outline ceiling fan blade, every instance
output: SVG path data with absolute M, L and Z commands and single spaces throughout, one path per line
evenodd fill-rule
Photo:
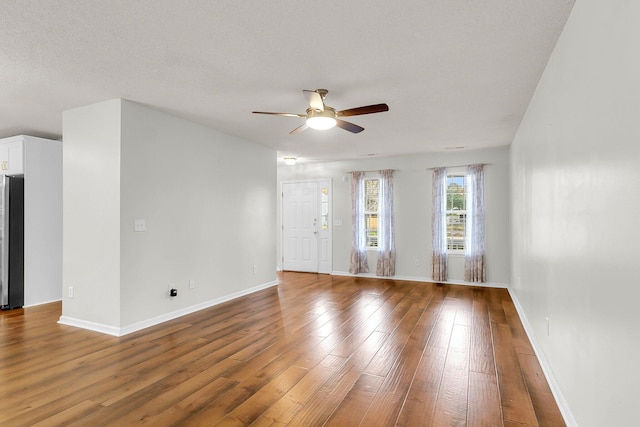
M 338 117 L 361 115 L 375 113 L 384 112 L 390 110 L 387 104 L 381 103 L 383 104 L 378 104 L 360 107 L 339 111 L 336 113 Z
M 324 104 L 322 96 L 316 91 L 302 90 L 307 100 L 309 105 L 312 109 L 320 111 L 324 111 Z
M 288 117 L 306 118 L 307 116 L 304 114 L 288 113 L 270 112 L 252 111 L 253 114 L 259 114 L 274 115 Z
M 308 127 L 305 123 L 291 131 L 290 134 L 295 134 L 300 133 L 307 129 Z
M 336 126 L 353 133 L 358 133 L 364 130 L 364 128 L 355 124 L 343 120 L 337 119 L 336 120 Z

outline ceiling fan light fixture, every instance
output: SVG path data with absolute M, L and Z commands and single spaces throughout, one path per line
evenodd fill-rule
M 307 118 L 306 122 L 307 126 L 313 129 L 318 130 L 326 130 L 332 128 L 336 126 L 336 119 L 332 117 L 320 116 L 315 116 Z
M 342 119 L 342 117 L 355 116 L 382 112 L 390 110 L 388 105 L 383 103 L 337 111 L 323 102 L 328 92 L 326 89 L 316 89 L 315 91 L 307 90 L 303 90 L 309 106 L 306 110 L 306 114 L 288 113 L 253 111 L 254 114 L 263 114 L 306 119 L 305 123 L 292 130 L 290 134 L 298 134 L 309 128 L 316 130 L 326 130 L 337 126 L 342 129 L 355 134 L 362 132 L 364 128 L 360 126 Z

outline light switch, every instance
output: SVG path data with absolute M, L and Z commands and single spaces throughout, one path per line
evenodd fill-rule
M 134 222 L 134 231 L 137 232 L 142 232 L 146 231 L 146 223 L 144 219 L 136 219 Z

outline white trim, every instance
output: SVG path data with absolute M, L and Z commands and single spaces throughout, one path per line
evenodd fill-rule
M 60 324 L 89 330 L 118 337 L 122 335 L 120 332 L 120 328 L 113 326 L 89 321 L 73 318 L 74 317 L 61 316 L 57 323 Z
M 510 285 L 496 282 L 475 282 L 459 281 L 455 280 L 451 281 L 435 281 L 431 278 L 416 276 L 392 276 L 388 277 L 378 276 L 373 273 L 367 273 L 353 274 L 341 271 L 334 271 L 330 274 L 339 276 L 362 277 L 377 279 L 385 279 L 407 281 L 412 281 L 445 284 L 469 286 L 473 286 L 493 288 L 503 288 L 508 289 Z
M 115 326 L 102 324 L 83 320 L 65 316 L 60 317 L 58 323 L 66 325 L 94 331 L 118 337 L 122 336 L 153 326 L 214 306 L 243 296 L 269 288 L 277 285 L 280 281 L 276 280 L 211 300 L 167 313 L 120 328 Z
M 530 324 L 527 319 L 524 310 L 512 288 L 508 287 L 509 293 L 531 344 L 547 381 L 561 413 L 568 427 L 579 427 L 575 419 L 556 379 L 552 372 L 552 369 L 541 348 L 537 343 Z

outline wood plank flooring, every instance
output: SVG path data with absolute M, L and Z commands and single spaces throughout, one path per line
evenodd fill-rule
M 0 426 L 118 426 L 141 425 L 166 426 L 493 426 L 517 427 L 565 425 L 507 291 L 498 289 L 285 272 L 280 275 L 280 285 L 120 338 L 57 324 L 61 309 L 60 302 L 0 313 Z

